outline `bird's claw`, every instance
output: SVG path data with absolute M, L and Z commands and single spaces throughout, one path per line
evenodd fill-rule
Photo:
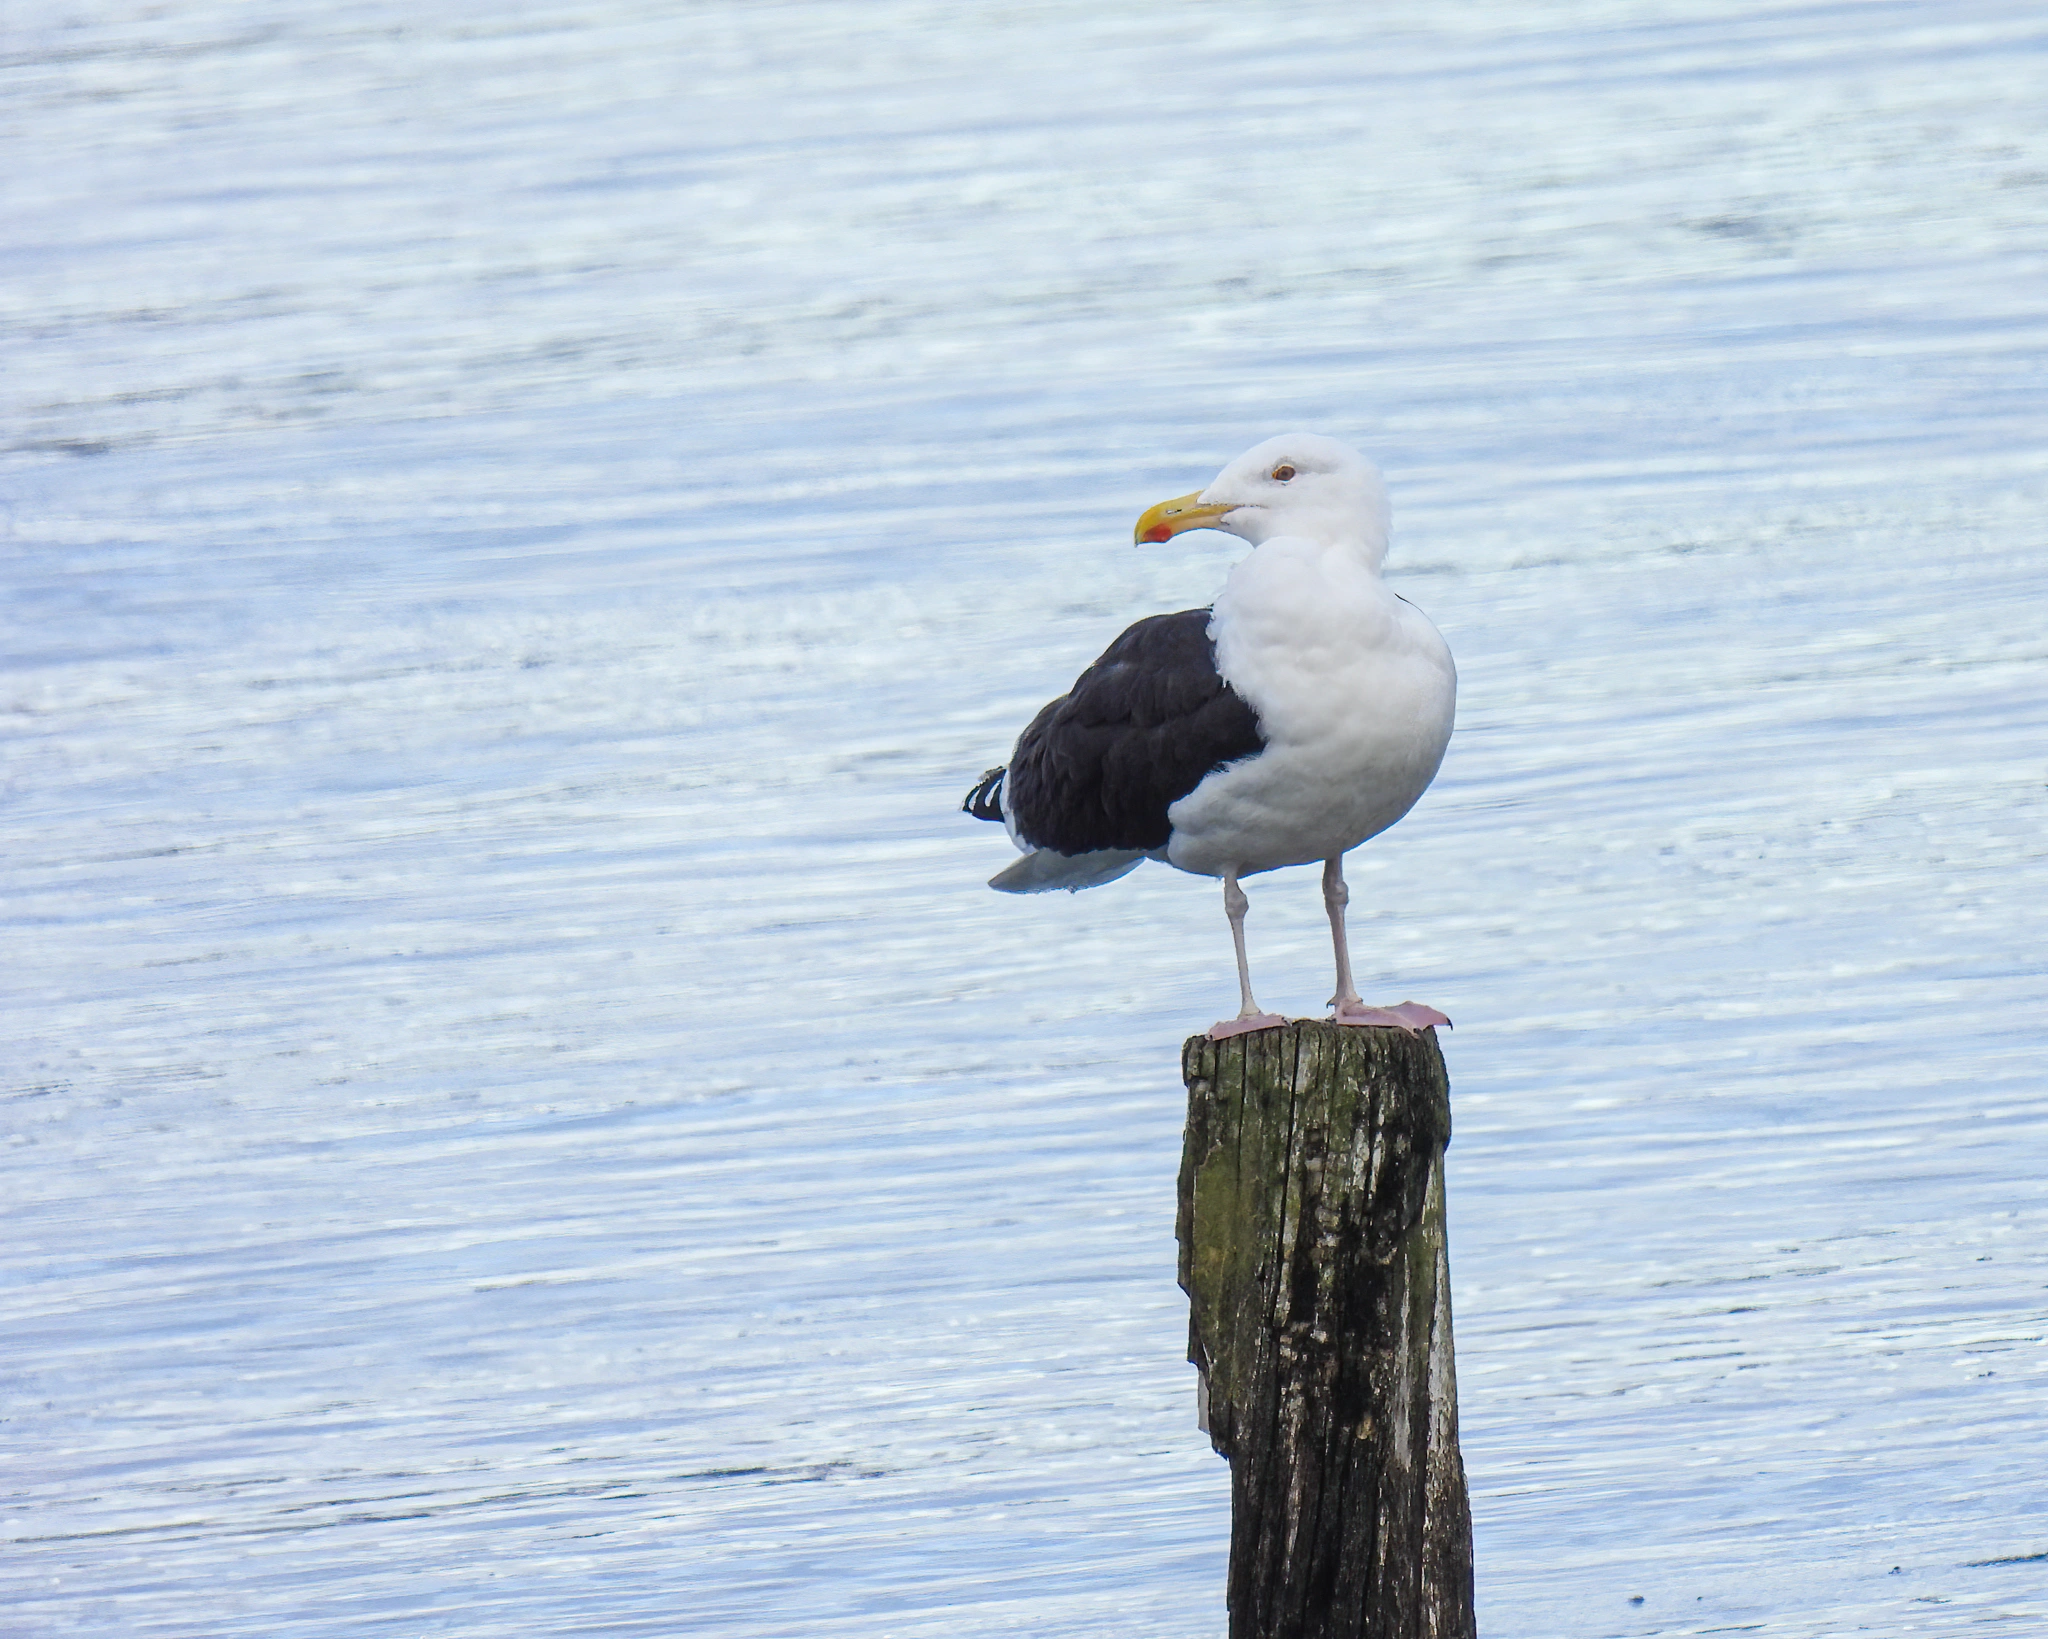
M 1283 1017 L 1268 1013 L 1254 1013 L 1219 1022 L 1212 1026 L 1206 1033 L 1206 1038 L 1212 1041 L 1219 1041 L 1254 1031 L 1285 1026 L 1288 1021 Z
M 1332 1021 L 1340 1025 L 1393 1027 L 1418 1036 L 1424 1029 L 1439 1026 L 1450 1028 L 1451 1020 L 1441 1012 L 1423 1004 L 1407 1001 L 1392 1007 L 1378 1007 L 1349 1001 L 1338 1003 Z

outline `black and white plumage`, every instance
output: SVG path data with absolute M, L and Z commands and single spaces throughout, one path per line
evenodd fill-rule
M 1341 855 L 1403 817 L 1435 776 L 1449 739 L 1455 703 L 1455 666 L 1435 626 L 1380 580 L 1390 524 L 1384 488 L 1373 464 L 1335 440 L 1299 432 L 1268 440 L 1226 466 L 1208 489 L 1156 505 L 1138 520 L 1136 539 L 1161 542 L 1189 529 L 1215 528 L 1239 535 L 1254 547 L 1231 571 L 1212 608 L 1145 618 L 1124 632 L 1064 697 L 1046 706 L 1020 736 L 1008 766 L 986 774 L 962 806 L 978 818 L 1002 820 L 1025 856 L 990 881 L 1003 892 L 1079 889 L 1115 880 L 1149 858 L 1222 879 L 1239 972 L 1243 1010 L 1212 1033 L 1227 1034 L 1283 1022 L 1253 1002 L 1244 947 L 1242 876 L 1321 860 L 1336 957 L 1338 1021 L 1417 1028 L 1447 1020 L 1419 1004 L 1369 1009 L 1351 982 Z
M 1145 618 L 1126 630 L 1062 698 L 1045 706 L 1020 737 L 1007 768 L 991 771 L 965 805 L 978 818 L 1005 820 L 1027 856 L 991 884 L 1008 892 L 1093 885 L 1165 851 L 1173 837 L 1169 809 L 1210 774 L 1264 748 L 1255 712 L 1218 674 L 1209 630 L 1213 612 L 1207 608 Z

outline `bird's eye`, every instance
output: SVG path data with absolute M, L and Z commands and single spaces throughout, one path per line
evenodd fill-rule
M 1284 483 L 1296 476 L 1296 467 L 1286 464 L 1281 464 L 1272 469 L 1270 476 L 1273 480 Z

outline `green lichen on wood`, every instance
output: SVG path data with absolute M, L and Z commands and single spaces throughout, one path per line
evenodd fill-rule
M 1440 1159 L 1450 1134 L 1448 1080 L 1433 1036 L 1306 1021 L 1216 1042 L 1194 1037 L 1183 1050 L 1190 1105 L 1180 1184 L 1181 1282 L 1191 1299 L 1190 1356 L 1203 1373 L 1208 1428 L 1217 1450 L 1233 1460 L 1233 1541 L 1230 1583 L 1233 1639 L 1345 1633 L 1441 1639 L 1472 1634 L 1469 1519 L 1459 1458 Z

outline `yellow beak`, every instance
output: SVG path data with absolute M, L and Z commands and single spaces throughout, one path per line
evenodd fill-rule
M 1138 544 L 1163 542 L 1184 531 L 1201 528 L 1218 527 L 1223 516 L 1235 508 L 1228 505 L 1201 504 L 1201 492 L 1195 492 L 1159 503 L 1142 514 L 1135 526 L 1134 541 Z

